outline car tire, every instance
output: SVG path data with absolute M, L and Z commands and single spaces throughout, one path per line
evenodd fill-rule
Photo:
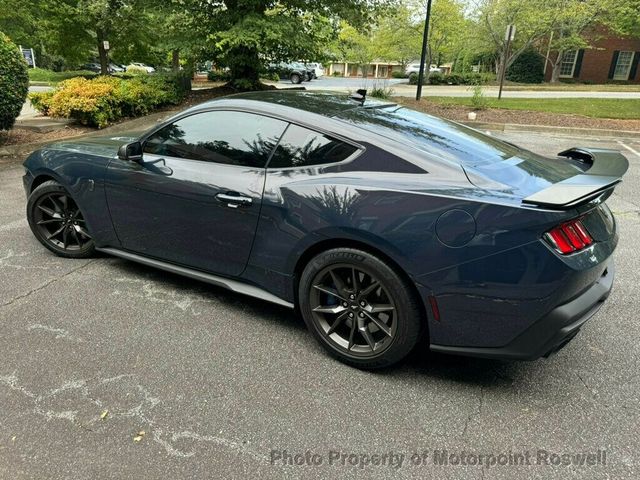
M 290 77 L 291 82 L 294 84 L 298 84 L 302 83 L 301 75 L 293 73 Z
M 59 256 L 67 258 L 86 258 L 92 256 L 95 251 L 94 242 L 89 233 L 85 218 L 76 202 L 68 191 L 56 181 L 50 180 L 41 184 L 29 195 L 27 205 L 27 217 L 30 228 L 37 239 L 48 249 Z
M 310 332 L 332 356 L 349 365 L 368 370 L 383 368 L 396 364 L 408 356 L 419 341 L 425 329 L 421 308 L 412 287 L 402 274 L 379 258 L 362 250 L 350 248 L 335 248 L 318 254 L 304 267 L 298 286 L 298 307 Z

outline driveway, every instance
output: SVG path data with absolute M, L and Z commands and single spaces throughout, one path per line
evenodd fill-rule
M 509 133 L 505 138 L 547 155 L 578 144 L 623 149 L 632 168 L 609 202 L 616 214 L 620 232 L 616 284 L 608 302 L 565 349 L 549 359 L 526 363 L 505 363 L 432 355 L 423 348 L 401 367 L 380 373 L 360 372 L 330 359 L 308 335 L 301 320 L 289 310 L 115 258 L 103 257 L 74 261 L 55 257 L 33 239 L 24 216 L 25 199 L 21 184 L 22 168 L 17 164 L 0 166 L 0 478 L 94 478 L 225 478 L 368 478 L 529 479 L 604 478 L 635 479 L 640 475 L 640 342 L 638 286 L 640 209 L 640 142 L 621 139 L 577 138 L 527 133 Z

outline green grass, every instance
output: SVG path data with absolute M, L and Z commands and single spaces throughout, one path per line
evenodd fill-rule
M 29 78 L 31 83 L 41 83 L 54 84 L 67 79 L 81 76 L 89 78 L 96 76 L 97 74 L 93 72 L 84 70 L 74 71 L 54 72 L 54 71 L 38 68 L 29 69 Z
M 547 99 L 537 98 L 533 99 L 525 98 L 504 98 L 500 100 L 496 98 L 486 98 L 488 108 L 537 111 L 564 114 L 574 114 L 597 118 L 628 119 L 640 119 L 640 99 L 618 99 L 588 98 Z M 471 107 L 471 98 L 461 97 L 426 97 L 425 101 L 433 101 L 445 105 L 458 105 Z
M 611 83 L 603 84 L 595 84 L 565 83 L 561 82 L 553 84 L 548 83 L 540 84 L 527 84 L 507 83 L 504 87 L 504 91 L 604 91 L 633 92 L 640 91 L 640 84 Z

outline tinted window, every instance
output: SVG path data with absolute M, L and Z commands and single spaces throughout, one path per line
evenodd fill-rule
M 426 114 L 401 107 L 394 106 L 386 108 L 358 109 L 345 113 L 343 118 L 352 122 L 357 125 L 386 137 L 408 144 L 445 159 L 459 163 L 465 166 L 475 166 L 503 161 L 520 153 L 518 148 L 472 129 Z
M 286 122 L 249 113 L 226 111 L 217 111 L 196 114 L 179 120 L 161 129 L 147 139 L 143 152 L 159 155 L 226 164 L 256 167 L 264 167 L 270 154 L 286 127 Z
M 290 125 L 277 148 L 269 164 L 270 168 L 298 167 L 339 162 L 344 160 L 357 151 L 356 147 L 320 133 L 295 125 Z

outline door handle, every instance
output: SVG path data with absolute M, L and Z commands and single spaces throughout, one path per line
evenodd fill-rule
M 220 193 L 215 196 L 220 201 L 226 203 L 228 207 L 235 208 L 239 206 L 250 206 L 253 202 L 252 198 L 235 193 Z

